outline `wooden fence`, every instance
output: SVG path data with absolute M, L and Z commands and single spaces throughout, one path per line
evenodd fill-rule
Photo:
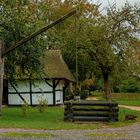
M 118 113 L 119 109 L 118 107 L 118 103 L 105 101 L 67 101 L 65 102 L 64 103 L 65 107 L 64 114 L 64 120 L 67 121 L 72 121 L 70 122 L 77 121 L 118 121 Z

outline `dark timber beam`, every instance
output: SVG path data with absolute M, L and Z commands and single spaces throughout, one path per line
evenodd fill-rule
M 56 99 L 55 86 L 55 79 L 53 79 L 52 83 L 53 81 L 53 104 L 55 107 L 56 103 Z
M 46 78 L 44 78 L 45 81 L 47 85 L 50 85 L 48 86 L 53 87 L 53 85 L 52 85 L 48 82 Z
M 33 102 L 32 97 L 32 83 L 30 79 L 29 81 L 30 93 L 30 101 L 31 107 L 33 105 L 32 102 Z
M 13 88 L 19 96 L 24 103 L 27 104 L 26 100 L 25 100 L 17 90 L 13 84 L 11 83 L 10 83 Z
M 61 80 L 59 79 L 55 84 L 55 89 Z

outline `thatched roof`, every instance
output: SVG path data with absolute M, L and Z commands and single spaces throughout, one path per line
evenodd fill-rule
M 70 71 L 63 58 L 61 54 L 60 50 L 47 50 L 45 54 L 43 59 L 44 71 L 45 75 L 49 78 L 62 79 L 66 79 L 70 81 L 75 81 L 75 79 Z

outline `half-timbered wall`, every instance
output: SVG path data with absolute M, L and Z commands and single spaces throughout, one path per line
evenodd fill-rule
M 58 104 L 62 104 L 63 102 L 63 87 L 64 87 L 63 83 L 58 81 L 59 80 L 55 80 L 55 82 L 51 81 L 52 80 L 46 81 L 45 79 L 43 80 L 36 80 L 33 82 L 27 81 L 29 80 L 18 81 L 16 86 L 14 86 L 9 83 L 8 84 L 8 104 L 11 105 L 19 105 L 24 104 L 24 102 L 22 98 L 24 98 L 27 103 L 31 105 L 35 105 L 39 104 L 38 100 L 41 96 L 42 97 L 47 100 L 49 105 Z M 55 94 L 55 100 L 54 97 L 54 92 Z M 55 85 L 52 84 L 55 83 Z M 55 88 L 55 92 L 54 90 Z

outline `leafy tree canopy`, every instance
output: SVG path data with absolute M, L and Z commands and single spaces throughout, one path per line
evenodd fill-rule
M 33 73 L 41 70 L 40 57 L 44 50 L 48 47 L 56 47 L 61 49 L 63 53 L 65 59 L 70 68 L 75 74 L 75 67 L 76 51 L 78 56 L 78 64 L 79 80 L 83 81 L 84 79 L 88 78 L 92 78 L 93 75 L 96 75 L 96 79 L 102 76 L 104 80 L 104 89 L 108 99 L 110 97 L 109 76 L 124 71 L 126 71 L 139 78 L 140 64 L 140 44 L 139 38 L 140 24 L 140 10 L 139 6 L 133 6 L 127 3 L 124 7 L 120 9 L 116 9 L 116 7 L 112 7 L 108 8 L 106 15 L 102 15 L 98 10 L 99 6 L 89 2 L 88 0 L 66 0 L 64 1 L 58 0 L 7 0 L 3 1 L 1 0 L 0 3 L 0 39 L 4 41 L 7 48 L 12 46 L 16 42 L 20 40 L 44 25 L 50 23 L 61 15 L 65 14 L 66 12 L 75 7 L 77 7 L 77 13 L 75 17 L 71 17 L 66 21 L 54 27 L 50 30 L 37 37 L 22 47 L 9 54 L 6 58 L 5 71 L 8 78 L 12 79 L 16 72 L 21 76 L 25 74 L 29 76 Z
M 17 42 L 26 37 L 35 31 L 39 29 L 45 25 L 50 23 L 55 19 L 54 15 L 56 7 L 60 5 L 61 1 L 59 0 L 54 0 L 50 1 L 46 0 L 12 0 L 10 1 L 6 0 L 4 1 L 0 1 L 0 20 L 1 18 L 0 25 L 0 38 L 5 44 L 5 49 L 9 48 Z M 5 74 L 7 78 L 7 79 L 11 80 L 15 79 L 15 75 L 19 78 L 23 76 L 23 75 L 27 77 L 32 77 L 34 73 L 37 76 L 39 72 L 40 73 L 42 69 L 40 62 L 40 57 L 43 53 L 46 48 L 54 42 L 54 38 L 55 38 L 53 29 L 33 39 L 29 42 L 25 44 L 21 47 L 12 52 L 6 56 L 5 61 Z
M 135 5 L 133 6 L 128 3 L 126 3 L 124 7 L 120 9 L 116 9 L 116 7 L 112 7 L 108 8 L 107 14 L 103 15 L 100 13 L 96 14 L 94 13 L 92 8 L 92 12 L 86 10 L 87 4 L 90 5 L 90 3 L 84 1 L 84 8 L 79 3 L 79 9 L 77 9 L 77 27 L 70 23 L 75 21 L 70 19 L 69 23 L 62 26 L 64 30 L 58 34 L 62 37 L 59 38 L 62 49 L 64 53 L 65 58 L 71 68 L 75 69 L 76 43 L 75 43 L 77 39 L 78 56 L 79 76 L 79 80 L 84 80 L 91 73 L 92 76 L 93 72 L 99 78 L 101 73 L 104 80 L 104 90 L 108 99 L 111 98 L 111 93 L 109 81 L 109 76 L 116 72 L 121 73 L 124 71 L 128 73 L 128 75 L 135 75 L 139 76 L 138 71 L 140 67 L 139 60 L 139 50 L 140 52 L 139 43 L 139 28 L 140 30 L 139 24 L 140 18 L 139 7 Z M 97 5 L 96 8 L 95 9 L 99 7 Z M 91 3 L 91 7 L 93 6 Z M 82 13 L 81 11 L 82 8 Z M 75 30 L 76 27 L 76 32 Z

